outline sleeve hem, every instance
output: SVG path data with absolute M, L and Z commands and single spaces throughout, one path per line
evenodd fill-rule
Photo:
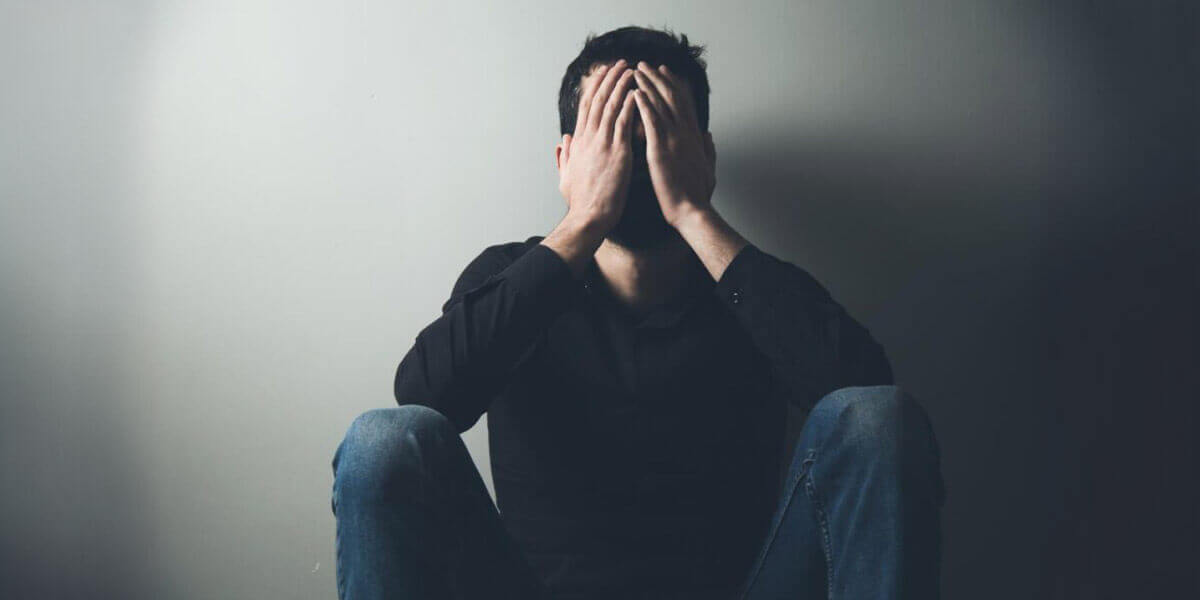
M 495 276 L 510 282 L 517 293 L 547 309 L 560 306 L 564 306 L 582 290 L 582 282 L 577 280 L 566 261 L 552 249 L 540 243 L 536 243 L 524 253 Z
M 743 247 L 726 268 L 718 282 L 714 285 L 713 290 L 726 305 L 735 305 L 746 302 L 748 293 L 757 296 L 771 296 L 785 288 L 790 292 L 798 292 L 803 296 L 823 299 L 827 297 L 827 292 L 823 286 L 805 270 L 797 265 L 779 259 L 750 243 Z
M 752 279 L 754 272 L 758 270 L 765 255 L 759 248 L 752 243 L 748 243 L 738 252 L 726 267 L 721 276 L 712 289 L 717 296 L 726 304 L 737 303 L 739 295 L 743 293 L 744 288 L 748 280 Z

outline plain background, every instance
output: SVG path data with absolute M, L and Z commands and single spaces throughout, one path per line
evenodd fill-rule
M 559 79 L 586 36 L 628 24 L 668 27 L 707 47 L 718 182 L 714 205 L 760 248 L 808 269 L 885 345 L 900 383 L 926 404 L 942 444 L 948 492 L 944 589 L 949 598 L 1154 597 L 1196 591 L 1197 262 L 1196 11 L 1189 3 L 836 2 L 427 2 L 237 2 L 14 2 L 0 8 L 0 271 L 0 462 L 0 595 L 7 597 L 168 598 L 331 598 L 335 596 L 330 459 L 348 423 L 363 410 L 390 405 L 393 371 L 419 330 L 434 318 L 462 268 L 486 246 L 548 233 L 565 212 L 554 164 Z M 481 425 L 465 435 L 476 459 L 486 467 L 486 431 Z

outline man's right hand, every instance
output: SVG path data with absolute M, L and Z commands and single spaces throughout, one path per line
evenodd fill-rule
M 569 204 L 568 212 L 590 220 L 605 232 L 615 226 L 622 213 L 632 168 L 631 136 L 636 104 L 634 95 L 626 93 L 634 79 L 633 72 L 622 59 L 612 66 L 602 65 L 589 86 L 581 91 L 574 134 L 564 134 L 562 166 L 560 170 L 560 191 Z
M 632 93 L 627 93 L 633 80 L 633 72 L 622 58 L 611 66 L 601 65 L 590 83 L 581 90 L 574 134 L 565 134 L 560 159 L 560 191 L 568 203 L 568 213 L 560 225 L 542 242 L 559 252 L 577 274 L 581 273 L 605 235 L 620 219 L 626 200 L 633 160 L 632 141 L 636 103 Z

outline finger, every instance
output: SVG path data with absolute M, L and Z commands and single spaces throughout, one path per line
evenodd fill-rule
M 606 72 L 595 93 L 592 103 L 593 110 L 589 114 L 589 121 L 588 125 L 590 130 L 594 131 L 599 128 L 603 111 L 602 108 L 611 93 L 617 78 L 620 76 L 622 69 L 626 67 L 624 59 L 620 59 Z
M 605 107 L 601 120 L 599 131 L 604 135 L 606 140 L 611 140 L 613 127 L 613 122 L 615 115 L 623 105 L 627 96 L 626 93 L 633 78 L 631 69 L 626 69 L 621 74 L 615 87 L 610 95 Z
M 675 87 L 680 87 L 683 82 L 682 78 L 669 69 L 668 65 L 662 64 L 657 67 L 657 71 L 670 81 Z
M 616 118 L 614 126 L 615 127 L 613 145 L 623 146 L 629 143 L 632 136 L 633 124 L 633 110 L 636 105 L 636 99 L 638 95 L 638 90 L 634 89 L 625 94 L 621 109 Z
M 664 75 L 671 83 L 676 93 L 676 98 L 678 101 L 678 107 L 684 120 L 689 121 L 696 124 L 698 129 L 698 120 L 690 87 L 684 79 L 670 70 L 666 64 L 658 66 L 658 71 Z
M 608 65 L 601 65 L 596 71 L 595 78 L 588 82 L 580 91 L 577 112 L 577 118 L 574 133 L 579 135 L 585 132 L 589 111 L 596 87 L 608 68 Z
M 661 117 L 654 111 L 647 98 L 647 94 L 645 90 L 639 89 L 633 94 L 636 99 L 639 114 L 643 124 L 646 134 L 646 149 L 649 154 L 652 149 L 657 147 L 659 136 Z
M 675 107 L 676 94 L 667 80 L 659 71 L 643 61 L 638 66 L 638 72 L 643 75 L 639 82 L 639 87 L 643 86 L 643 81 L 648 82 L 646 86 L 652 88 L 650 98 L 665 120 L 672 122 L 677 121 L 678 113 Z
M 648 106 L 648 110 L 654 111 L 659 118 L 660 123 L 666 125 L 669 121 L 669 115 L 663 99 L 657 90 L 655 85 L 640 68 L 635 74 L 638 84 L 639 89 L 644 97 L 644 103 Z

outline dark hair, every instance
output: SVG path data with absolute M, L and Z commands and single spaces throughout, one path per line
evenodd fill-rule
M 700 131 L 708 130 L 710 89 L 706 71 L 706 62 L 700 57 L 706 48 L 702 45 L 690 45 L 686 35 L 675 36 L 669 29 L 659 30 L 635 26 L 625 26 L 600 35 L 589 34 L 580 53 L 568 66 L 561 83 L 559 97 L 560 135 L 574 132 L 577 116 L 581 80 L 596 63 L 610 64 L 623 57 L 632 68 L 642 59 L 655 68 L 664 64 L 674 73 L 686 79 L 691 87 Z

